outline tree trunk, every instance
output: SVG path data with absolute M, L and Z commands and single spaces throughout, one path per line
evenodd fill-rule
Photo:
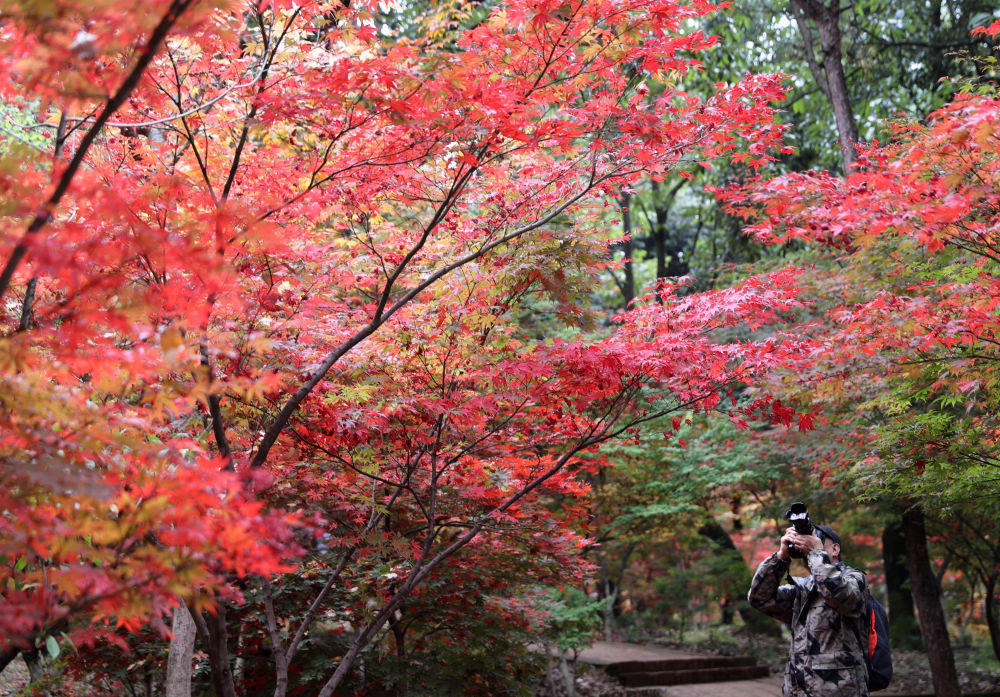
M 754 634 L 776 637 L 780 637 L 780 626 L 765 615 L 751 608 L 745 601 L 745 589 L 738 598 L 727 597 L 723 599 L 724 605 L 737 608 L 747 630 Z M 727 531 L 714 519 L 701 526 L 697 532 L 714 543 L 721 553 L 732 555 L 744 562 L 745 572 L 745 583 L 739 585 L 742 589 L 749 588 L 752 577 L 752 571 L 745 563 Z
M 839 26 L 839 17 L 841 12 L 839 0 L 833 0 L 829 6 L 821 0 L 792 0 L 793 6 L 814 22 L 820 37 L 821 57 L 820 62 L 825 83 L 819 83 L 829 100 L 833 110 L 840 143 L 843 166 L 846 174 L 857 158 L 855 146 L 858 140 L 858 133 L 847 87 L 842 58 L 841 42 L 842 38 Z M 811 39 L 801 21 L 798 26 L 808 49 L 811 53 Z M 816 60 L 812 54 L 806 57 L 811 63 Z
M 921 632 L 931 668 L 935 697 L 960 697 L 961 693 L 945 618 L 941 603 L 939 588 L 932 570 L 927 547 L 923 510 L 915 506 L 903 513 L 902 520 L 904 531 L 907 560 L 914 596 L 919 614 Z
M 651 232 L 654 241 L 656 260 L 656 278 L 659 280 L 667 277 L 667 238 L 666 215 L 666 209 L 657 205 L 656 210 L 657 225 Z
M 913 597 L 909 587 L 909 574 L 907 567 L 903 529 L 899 519 L 894 519 L 885 526 L 882 537 L 883 557 L 886 578 L 891 647 L 902 649 L 920 649 L 920 632 L 914 611 Z
M 690 268 L 688 259 L 685 255 L 688 240 L 679 231 L 672 235 L 669 226 L 669 214 L 677 194 L 686 182 L 682 180 L 669 190 L 662 192 L 658 182 L 652 181 L 651 187 L 654 194 L 653 201 L 655 220 L 649 220 L 656 256 L 656 279 L 681 277 L 689 274 Z
M 46 676 L 45 660 L 42 651 L 38 649 L 34 649 L 29 651 L 24 651 L 22 655 L 25 663 L 28 669 L 30 684 L 33 687 L 28 691 L 32 694 L 46 697 L 51 694 L 44 684 Z
M 729 595 L 725 595 L 720 602 L 721 616 L 721 624 L 725 626 L 729 626 L 733 625 L 735 616 L 735 608 Z
M 186 606 L 182 604 L 175 608 L 173 615 L 172 629 L 173 637 L 170 642 L 165 681 L 165 697 L 191 697 L 192 660 L 196 634 L 195 622 Z
M 1000 662 L 1000 586 L 1000 573 L 994 573 L 985 579 L 986 590 L 985 603 L 985 613 L 993 650 L 996 658 Z
M 614 640 L 616 625 L 614 609 L 617 602 L 618 592 L 618 588 L 612 579 L 606 564 L 601 558 L 600 567 L 600 580 L 599 597 L 605 600 L 602 608 L 603 620 L 603 634 L 604 640 L 609 642 Z
M 567 657 L 567 651 L 559 648 L 560 659 L 559 664 L 565 687 L 567 697 L 576 697 L 575 684 L 575 678 L 574 671 L 570 669 Z
M 0 651 L 0 673 L 19 655 L 20 649 L 10 647 L 12 648 L 7 648 Z
M 32 326 L 34 322 L 33 309 L 34 300 L 37 284 L 37 277 L 32 277 L 29 281 L 26 287 L 18 329 L 18 331 L 24 332 L 29 330 Z
M 625 260 L 623 264 L 624 280 L 621 288 L 626 308 L 634 300 L 635 294 L 634 266 L 632 260 L 634 253 L 634 245 L 631 237 L 632 229 L 632 224 L 630 208 L 631 194 L 623 194 L 621 201 L 623 236 L 625 237 L 621 244 Z
M 210 665 L 212 683 L 217 697 L 237 697 L 230 660 L 228 645 L 228 631 L 226 621 L 226 604 L 220 599 L 217 604 L 215 614 L 209 614 L 205 621 L 205 631 L 206 635 L 203 639 L 205 643 Z
M 396 655 L 399 662 L 398 670 L 400 671 L 400 676 L 397 680 L 394 686 L 394 693 L 395 697 L 406 697 L 408 692 L 408 682 L 406 672 L 407 666 L 405 640 L 405 627 L 402 621 L 403 611 L 402 607 L 398 615 L 395 615 L 389 623 L 390 628 L 393 635 L 396 649 Z
M 551 646 L 546 644 L 545 648 L 546 652 L 546 683 L 550 694 L 554 696 L 554 695 L 558 694 L 554 678 L 555 672 L 555 666 L 553 652 L 557 648 L 553 645 Z

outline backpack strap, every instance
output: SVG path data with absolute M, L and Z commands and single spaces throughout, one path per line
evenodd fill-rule
M 876 622 L 875 609 L 866 603 L 866 619 L 868 623 L 868 657 L 870 661 L 878 645 L 878 636 Z

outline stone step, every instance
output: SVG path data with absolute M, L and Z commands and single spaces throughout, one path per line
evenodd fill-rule
M 772 676 L 768 678 L 740 681 L 645 687 L 620 687 L 602 692 L 599 697 L 779 697 L 781 693 L 781 677 Z M 934 697 L 929 695 L 921 697 Z
M 642 687 L 749 680 L 768 677 L 768 670 L 766 666 L 747 665 L 743 666 L 688 668 L 669 670 L 651 670 L 627 672 L 614 676 L 626 687 Z
M 679 670 L 694 670 L 705 669 L 756 666 L 755 658 L 748 657 L 706 656 L 700 657 L 673 658 L 658 660 L 634 660 L 611 663 L 606 666 L 606 671 L 615 676 L 633 672 L 657 672 Z

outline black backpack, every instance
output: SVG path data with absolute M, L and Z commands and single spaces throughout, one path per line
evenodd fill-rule
M 893 672 L 889 635 L 889 627 L 887 615 L 883 606 L 866 591 L 866 615 L 862 627 L 866 630 L 867 642 L 860 641 L 863 648 L 867 648 L 865 655 L 869 691 L 873 692 L 885 689 L 890 683 Z

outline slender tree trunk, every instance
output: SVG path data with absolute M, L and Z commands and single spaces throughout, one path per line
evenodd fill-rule
M 721 624 L 725 626 L 729 626 L 733 625 L 735 617 L 735 608 L 730 595 L 725 595 L 720 602 L 721 618 Z
M 652 182 L 654 218 L 648 218 L 656 256 L 656 279 L 671 278 L 687 275 L 691 269 L 685 256 L 687 241 L 682 233 L 671 235 L 669 224 L 669 214 L 678 192 L 686 184 L 685 180 L 681 180 L 669 190 L 663 191 L 657 181 Z
M 630 208 L 631 194 L 623 194 L 621 201 L 623 235 L 625 238 L 621 244 L 624 256 L 626 260 L 623 265 L 624 281 L 621 288 L 626 308 L 634 300 L 635 294 L 634 266 L 632 259 L 634 255 L 634 245 L 631 237 L 632 229 L 632 224 Z
M 26 287 L 18 329 L 20 332 L 28 331 L 32 326 L 34 322 L 33 310 L 35 294 L 37 285 L 37 277 L 32 277 L 29 281 Z
M 650 184 L 654 193 L 655 217 L 655 222 L 652 226 L 651 232 L 654 241 L 656 258 L 656 279 L 667 278 L 667 237 L 668 231 L 667 224 L 668 220 L 669 204 L 659 200 L 659 183 L 654 181 Z
M 245 652 L 244 648 L 245 634 L 241 623 L 236 629 L 235 653 L 233 663 L 233 670 L 234 682 L 240 685 L 244 680 L 246 667 Z
M 829 5 L 820 0 L 792 0 L 794 8 L 803 13 L 813 21 L 819 34 L 821 51 L 820 64 L 822 68 L 824 82 L 820 86 L 829 100 L 833 110 L 840 143 L 843 166 L 846 174 L 857 158 L 855 146 L 858 140 L 858 133 L 846 81 L 846 75 L 843 67 L 841 43 L 842 39 L 839 23 L 841 9 L 839 0 L 831 0 Z M 811 39 L 801 23 L 799 27 L 807 46 L 811 51 Z M 812 62 L 816 59 L 811 54 L 807 59 Z
M 18 328 L 21 332 L 27 331 L 34 325 L 34 303 L 37 284 L 37 277 L 33 276 L 27 284 Z M 62 156 L 66 137 L 67 113 L 64 109 L 60 114 L 60 118 L 57 128 L 53 156 L 53 160 L 56 165 Z
M 601 558 L 599 563 L 600 575 L 600 581 L 599 596 L 605 600 L 603 607 L 603 635 L 604 641 L 613 641 L 616 627 L 614 608 L 617 602 L 618 589 L 612 578 L 605 560 Z
M 165 697 L 191 697 L 192 660 L 196 634 L 195 622 L 186 606 L 182 604 L 175 608 L 173 616 L 172 628 L 173 638 L 171 639 L 166 671 L 165 686 Z
M 553 696 L 557 694 L 556 684 L 554 679 L 555 671 L 555 664 L 553 655 L 553 651 L 558 650 L 555 646 L 546 644 L 546 682 L 549 692 Z
M 884 529 L 882 537 L 883 557 L 886 579 L 891 646 L 901 649 L 920 649 L 920 632 L 914 611 L 913 597 L 909 587 L 909 578 L 905 550 L 905 539 L 901 522 L 898 518 L 890 521 Z
M 215 614 L 209 614 L 204 620 L 204 625 L 203 629 L 206 635 L 203 639 L 209 659 L 211 674 L 211 678 L 217 697 L 237 697 L 228 648 L 228 633 L 226 621 L 226 604 L 220 600 L 217 604 Z
M 1000 661 L 1000 582 L 1000 573 L 995 573 L 984 579 L 986 585 L 985 598 L 985 613 L 993 650 L 998 661 Z
M 407 697 L 408 689 L 408 682 L 406 672 L 407 667 L 406 658 L 405 635 L 405 627 L 402 621 L 402 615 L 403 609 L 401 609 L 399 615 L 394 617 L 389 623 L 394 639 L 397 659 L 399 660 L 399 666 L 400 676 L 394 686 L 394 691 L 395 697 Z
M 913 595 L 919 613 L 920 627 L 930 664 L 936 697 L 960 697 L 961 693 L 958 678 L 937 582 L 932 570 L 927 547 L 926 534 L 923 511 L 915 505 L 903 513 L 902 520 L 904 531 L 908 566 L 913 590 Z
M 560 659 L 559 664 L 565 687 L 567 697 L 576 697 L 574 670 L 571 669 L 568 662 L 567 651 L 559 648 Z

